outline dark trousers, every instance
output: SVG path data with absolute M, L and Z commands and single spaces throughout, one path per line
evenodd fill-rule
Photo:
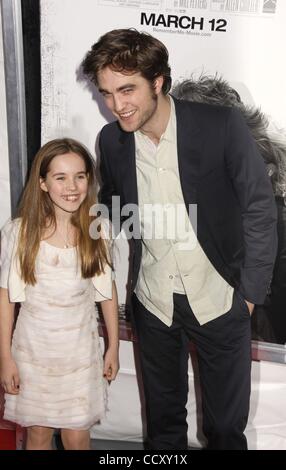
M 188 370 L 189 340 L 193 340 L 196 346 L 202 399 L 203 431 L 208 441 L 208 449 L 247 449 L 247 442 L 244 434 L 249 412 L 251 359 L 251 340 L 250 317 L 246 302 L 235 292 L 232 307 L 229 312 L 201 326 L 196 319 L 185 295 L 174 294 L 174 316 L 172 326 L 168 327 L 142 305 L 137 297 L 133 294 L 133 311 L 136 330 L 138 336 L 146 406 L 148 447 L 152 449 L 187 449 L 187 415 L 186 406 L 188 391 Z

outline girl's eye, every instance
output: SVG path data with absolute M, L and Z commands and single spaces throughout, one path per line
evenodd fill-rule
M 64 180 L 64 177 L 59 177 L 57 178 L 55 179 L 57 180 Z

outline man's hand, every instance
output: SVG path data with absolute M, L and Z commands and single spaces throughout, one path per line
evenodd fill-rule
M 250 315 L 251 315 L 254 309 L 255 304 L 254 304 L 250 302 L 245 299 L 245 301 L 249 310 Z

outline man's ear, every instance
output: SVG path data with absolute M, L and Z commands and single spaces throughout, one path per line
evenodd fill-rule
M 161 92 L 164 81 L 164 77 L 162 75 L 153 80 L 155 81 L 153 83 L 154 90 L 157 95 Z
M 40 186 L 40 187 L 43 191 L 48 192 L 48 188 L 47 188 L 44 178 L 41 178 L 40 176 L 40 182 L 39 180 Z

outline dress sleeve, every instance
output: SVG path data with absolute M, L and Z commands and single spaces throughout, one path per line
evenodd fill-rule
M 8 279 L 12 261 L 12 257 L 15 240 L 15 234 L 16 230 L 15 223 L 9 219 L 1 230 L 1 243 L 0 266 L 0 287 L 8 289 Z
M 107 263 L 104 268 L 104 272 L 99 275 L 93 277 L 92 282 L 95 289 L 95 294 L 94 299 L 97 303 L 105 300 L 112 299 L 112 283 L 115 277 L 113 269 Z M 102 237 L 106 243 L 108 254 L 109 259 L 112 265 L 112 249 L 113 245 L 112 241 L 112 228 L 110 223 L 108 219 L 103 219 L 101 223 L 101 227 Z

